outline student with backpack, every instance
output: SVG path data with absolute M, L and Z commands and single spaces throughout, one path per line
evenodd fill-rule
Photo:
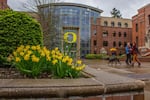
M 132 59 L 131 58 L 131 46 L 129 42 L 128 42 L 125 48 L 126 56 L 126 61 L 125 61 L 127 65 L 131 64 Z

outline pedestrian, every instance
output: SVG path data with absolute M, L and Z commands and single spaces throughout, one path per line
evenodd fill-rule
M 138 58 L 138 54 L 140 54 L 136 44 L 135 41 L 132 46 L 132 53 L 133 57 L 132 66 L 134 66 L 134 63 L 137 62 L 139 67 L 141 64 L 139 59 Z
M 130 42 L 128 42 L 125 48 L 126 56 L 126 60 L 125 61 L 127 65 L 130 65 L 132 60 L 131 55 L 131 47 Z

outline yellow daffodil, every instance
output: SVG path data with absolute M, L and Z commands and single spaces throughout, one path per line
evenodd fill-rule
M 20 52 L 20 55 L 23 56 L 24 56 L 24 52 Z
M 54 65 L 59 61 L 55 59 L 55 60 L 52 61 L 53 65 Z
M 34 56 L 32 56 L 32 61 L 35 62 L 39 62 L 40 59 L 38 57 Z
M 22 60 L 18 57 L 16 57 L 15 61 L 18 62 L 20 62 Z
M 33 50 L 36 50 L 36 46 L 31 46 L 32 51 Z
M 77 64 L 82 64 L 82 62 L 83 61 L 79 60 L 78 59 Z
M 29 56 L 28 54 L 24 56 L 24 60 L 27 61 L 30 59 L 30 54 Z
M 16 56 L 17 56 L 17 52 L 13 52 L 13 55 Z

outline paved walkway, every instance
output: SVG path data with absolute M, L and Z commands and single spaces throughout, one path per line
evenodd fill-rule
M 108 72 L 116 74 L 123 76 L 124 76 L 136 79 L 141 80 L 146 82 L 145 91 L 145 100 L 150 100 L 150 62 L 142 62 L 140 67 L 138 67 L 138 63 L 137 65 L 136 63 L 134 67 L 126 65 L 127 64 L 123 61 L 121 61 L 121 64 L 116 64 L 118 65 L 112 64 L 108 64 L 108 61 L 104 60 L 83 60 L 84 63 L 90 67 L 95 68 L 98 70 L 102 70 Z
M 104 60 L 83 60 L 84 63 L 89 66 L 93 68 L 96 68 L 98 70 L 104 70 L 104 71 L 112 73 L 121 75 L 137 79 L 144 80 L 144 81 L 146 80 L 150 80 L 150 62 L 142 62 L 141 66 L 139 67 L 138 68 L 138 63 L 137 65 L 136 63 L 134 67 L 127 65 L 126 65 L 124 61 L 121 61 L 121 64 L 108 64 L 108 61 Z

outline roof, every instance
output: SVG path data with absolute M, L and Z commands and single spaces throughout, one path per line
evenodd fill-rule
M 52 5 L 59 6 L 73 6 L 80 7 L 93 10 L 98 12 L 101 13 L 104 11 L 98 8 L 86 5 L 77 3 L 70 3 L 64 2 L 60 2 L 58 3 L 51 3 Z M 49 5 L 50 4 L 46 4 L 39 6 L 40 7 L 44 7 Z

